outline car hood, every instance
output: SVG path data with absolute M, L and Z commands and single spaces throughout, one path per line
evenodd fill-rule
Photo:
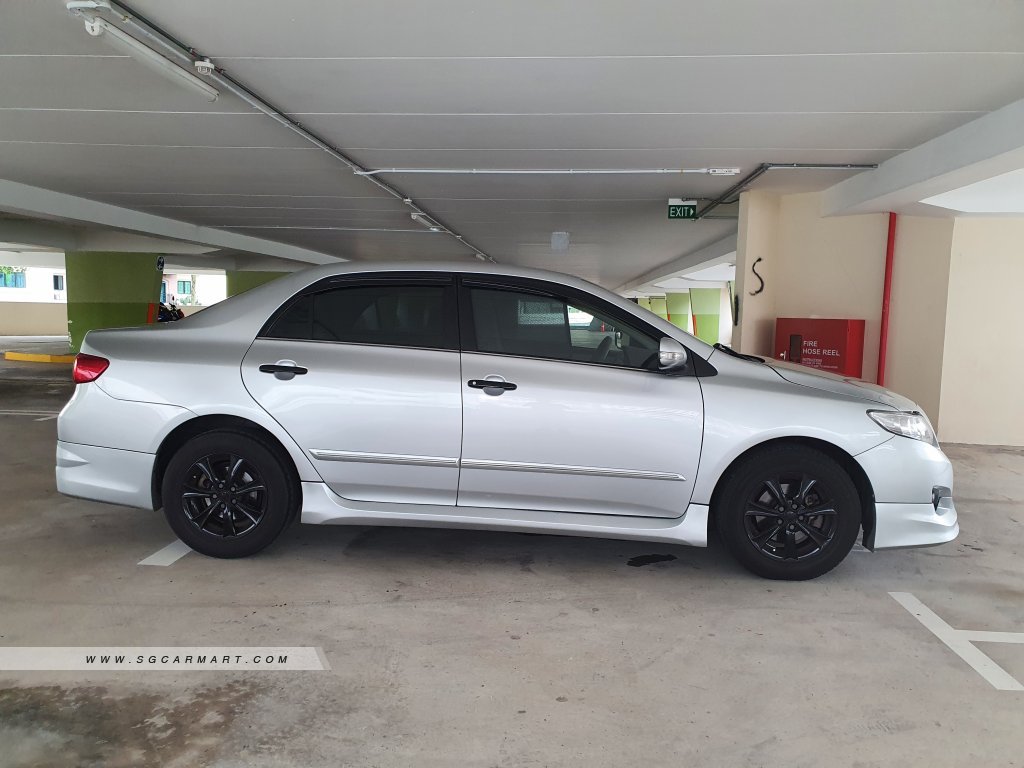
M 882 387 L 855 379 L 812 369 L 805 366 L 769 359 L 764 360 L 783 379 L 795 384 L 846 396 L 867 400 L 899 410 L 906 411 L 921 410 L 912 400 Z

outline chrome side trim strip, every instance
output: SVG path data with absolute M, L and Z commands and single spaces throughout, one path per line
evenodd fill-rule
M 324 461 L 333 461 L 422 466 L 500 470 L 622 478 L 685 481 L 685 477 L 676 473 L 581 466 L 524 463 L 490 460 L 459 459 L 455 458 L 358 452 L 321 449 L 312 449 L 308 452 L 316 459 Z
M 674 473 L 607 468 L 559 465 L 522 463 L 491 460 L 462 459 L 461 464 L 462 468 L 534 472 L 622 478 L 667 480 L 674 481 L 685 481 L 684 476 Z
M 316 459 L 324 461 L 333 461 L 422 466 L 445 467 L 457 468 L 460 461 L 456 458 L 372 453 L 318 449 L 310 449 L 309 453 Z

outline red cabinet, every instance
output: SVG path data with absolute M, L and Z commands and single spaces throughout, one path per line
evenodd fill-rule
M 778 318 L 776 322 L 774 349 L 775 358 L 805 365 L 842 375 L 859 378 L 862 374 L 865 321 L 861 319 L 830 319 Z

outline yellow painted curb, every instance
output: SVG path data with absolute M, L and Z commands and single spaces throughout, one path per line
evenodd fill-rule
M 17 361 L 48 363 L 73 363 L 75 359 L 75 355 L 56 355 L 37 353 L 27 353 L 8 351 L 4 353 L 4 358 L 8 360 Z

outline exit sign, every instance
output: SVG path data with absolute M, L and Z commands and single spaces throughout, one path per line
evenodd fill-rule
M 697 209 L 697 202 L 692 200 L 674 199 L 668 199 L 668 219 L 696 219 Z

